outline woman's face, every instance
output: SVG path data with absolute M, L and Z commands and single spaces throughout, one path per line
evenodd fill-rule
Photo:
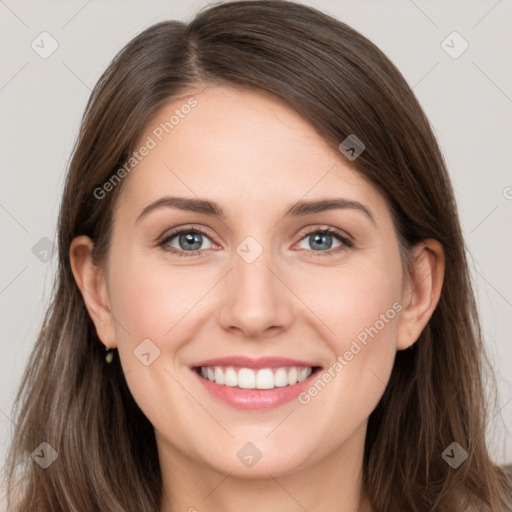
M 308 123 L 286 106 L 264 94 L 212 86 L 162 107 L 138 142 L 140 163 L 125 177 L 115 211 L 111 247 L 105 269 L 106 287 L 120 360 L 135 401 L 154 426 L 160 456 L 247 477 L 279 476 L 313 466 L 333 457 L 360 458 L 367 420 L 383 393 L 395 358 L 405 282 L 391 213 L 382 195 L 352 168 L 351 162 L 340 152 L 328 146 Z

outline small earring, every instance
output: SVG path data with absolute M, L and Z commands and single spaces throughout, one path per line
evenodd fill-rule
M 113 354 L 113 349 L 107 346 L 105 346 L 106 351 L 107 353 L 105 357 L 106 362 L 109 364 L 112 362 L 114 353 Z

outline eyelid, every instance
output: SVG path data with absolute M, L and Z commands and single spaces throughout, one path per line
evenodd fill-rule
M 320 232 L 326 232 L 330 234 L 334 234 L 351 242 L 351 243 L 355 243 L 355 239 L 347 232 L 338 228 L 328 225 L 317 224 L 310 227 L 304 228 L 307 230 L 302 233 L 300 240 L 301 240 L 306 236 L 313 233 Z

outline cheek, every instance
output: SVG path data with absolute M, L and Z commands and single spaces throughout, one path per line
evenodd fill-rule
M 304 392 L 299 395 L 299 402 L 304 408 L 302 414 L 296 416 L 306 425 L 314 420 L 314 428 L 323 434 L 321 448 L 311 446 L 310 462 L 318 461 L 335 450 L 358 431 L 360 426 L 364 424 L 377 405 L 385 390 L 392 370 L 396 352 L 396 332 L 401 303 L 392 300 L 397 296 L 390 292 L 373 293 L 371 288 L 361 287 L 358 293 L 349 294 L 348 298 L 341 301 L 339 312 L 331 321 L 337 335 L 326 339 L 332 356 L 325 368 Z M 301 422 L 297 422 L 296 429 L 304 428 Z
M 396 334 L 399 314 L 402 308 L 400 291 L 401 287 L 400 273 L 392 271 L 392 267 L 387 271 L 383 270 L 367 274 L 362 277 L 354 278 L 352 285 L 343 298 L 343 310 L 341 322 L 338 326 L 338 333 L 336 347 L 336 353 L 342 356 L 344 364 L 353 366 L 351 372 L 354 376 L 352 383 L 356 381 L 361 392 L 366 382 L 373 390 L 373 384 L 379 385 L 386 382 L 391 369 L 396 351 Z
M 339 316 L 335 325 L 336 339 L 336 350 L 338 354 L 348 351 L 357 351 L 357 348 L 353 349 L 354 343 L 361 345 L 361 347 L 373 349 L 383 344 L 394 343 L 394 339 L 397 311 L 401 309 L 399 302 L 400 297 L 399 288 L 394 281 L 387 276 L 380 274 L 371 279 L 366 278 L 349 280 L 345 283 L 347 286 L 344 292 L 340 292 L 339 303 Z M 373 339 L 376 343 L 371 343 Z
M 204 281 L 193 272 L 181 273 L 176 269 L 135 255 L 118 259 L 119 263 L 110 273 L 112 308 L 116 318 L 116 331 L 119 354 L 130 391 L 135 401 L 154 426 L 168 434 L 170 418 L 179 418 L 183 410 L 197 411 L 197 405 L 179 383 L 180 379 L 174 363 L 181 347 L 188 342 L 193 331 L 189 330 L 200 299 L 205 293 Z M 176 422 L 170 434 L 176 442 L 188 438 L 186 422 Z
M 367 261 L 361 263 L 315 270 L 314 277 L 305 273 L 302 277 L 295 280 L 295 290 L 304 303 L 315 313 L 318 324 L 320 319 L 326 328 L 325 335 L 337 354 L 341 354 L 350 348 L 351 341 L 358 338 L 362 343 L 367 338 L 376 338 L 377 332 L 386 331 L 386 338 L 391 334 L 400 307 L 395 304 L 401 297 L 401 266 L 394 261 L 383 261 L 378 264 L 374 261 Z
M 160 262 L 156 263 L 148 258 L 125 258 L 122 265 L 117 267 L 111 274 L 113 304 L 118 321 L 126 326 L 130 339 L 135 343 L 147 338 L 154 340 L 159 345 L 164 343 L 168 344 L 170 340 L 177 339 L 172 330 L 179 328 L 181 320 L 193 312 L 208 289 L 208 282 L 215 282 L 199 269 L 193 271 L 178 267 L 171 269 L 169 264 Z M 118 328 L 122 340 L 126 338 L 127 333 Z
M 342 421 L 361 421 L 370 414 L 385 389 L 393 364 L 396 352 L 396 339 L 398 320 L 402 307 L 401 300 L 401 265 L 391 262 L 380 265 L 355 265 L 334 271 L 329 269 L 328 279 L 318 274 L 315 288 L 310 287 L 305 301 L 326 326 L 325 338 L 330 354 L 330 360 L 319 384 L 304 395 L 302 403 L 316 402 L 319 406 L 327 400 L 337 411 L 340 407 L 351 413 Z M 332 421 L 338 422 L 337 413 L 333 413 Z M 315 397 L 320 395 L 324 398 L 317 401 Z M 322 282 L 326 283 L 321 293 Z

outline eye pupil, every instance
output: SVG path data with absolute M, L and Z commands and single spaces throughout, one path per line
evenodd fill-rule
M 202 235 L 199 233 L 189 233 L 182 235 L 179 237 L 180 247 L 185 250 L 187 249 L 192 250 L 197 250 L 200 248 L 202 239 Z M 182 243 L 183 241 L 188 244 L 197 245 L 194 247 L 184 247 Z
M 319 233 L 312 235 L 313 240 L 312 244 L 312 248 L 315 250 L 324 249 L 329 249 L 332 245 L 332 239 L 331 235 Z M 326 237 L 331 239 L 330 242 L 327 247 L 323 246 L 321 246 L 322 241 L 324 241 Z M 317 246 L 320 245 L 320 247 Z

